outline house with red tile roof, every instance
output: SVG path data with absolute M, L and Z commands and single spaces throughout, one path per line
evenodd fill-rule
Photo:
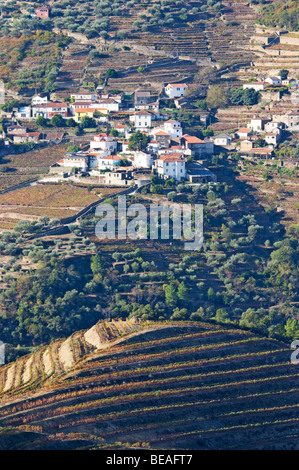
M 159 175 L 165 178 L 173 178 L 180 182 L 186 178 L 186 157 L 182 154 L 171 153 L 162 155 L 157 158 L 154 163 L 154 167 L 158 175 Z
M 188 85 L 185 83 L 181 83 L 175 84 L 177 83 L 173 84 L 168 84 L 165 88 L 165 93 L 169 98 L 173 99 L 177 98 L 182 97 L 184 96 L 187 89 L 188 89 Z

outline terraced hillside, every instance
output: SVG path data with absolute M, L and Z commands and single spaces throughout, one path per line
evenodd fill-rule
M 1 449 L 74 449 L 89 448 L 216 449 L 250 449 L 297 448 L 299 409 L 298 367 L 290 363 L 290 348 L 282 342 L 259 337 L 250 332 L 208 323 L 114 323 L 101 324 L 86 332 L 77 333 L 67 340 L 38 351 L 28 359 L 25 366 L 22 360 L 2 369 L 5 373 L 6 379 L 0 402 Z M 107 343 L 101 334 L 114 330 L 114 338 L 125 331 L 128 336 L 123 336 L 113 343 Z M 36 387 L 31 392 L 19 385 L 21 376 Z M 42 383 L 41 362 L 53 376 Z M 7 385 L 8 376 L 16 388 Z
M 216 11 L 204 1 L 195 1 L 191 0 L 180 5 L 170 2 L 166 4 L 150 0 L 139 4 L 135 3 L 133 8 L 129 8 L 130 2 L 122 6 L 121 13 L 109 17 L 109 28 L 106 37 L 96 34 L 91 37 L 67 30 L 63 24 L 54 31 L 70 35 L 76 40 L 62 55 L 62 65 L 58 74 L 55 86 L 60 93 L 94 81 L 103 76 L 108 68 L 114 68 L 119 74 L 118 79 L 109 80 L 110 85 L 132 92 L 140 83 L 147 82 L 160 84 L 168 81 L 192 79 L 201 67 L 238 64 L 250 64 L 255 56 L 248 46 L 251 37 L 254 33 L 255 10 L 242 0 L 235 2 L 223 1 L 220 11 Z M 88 52 L 93 47 L 100 51 L 100 58 L 90 60 Z M 140 66 L 145 68 L 145 72 L 141 74 L 136 71 Z M 157 15 L 159 5 L 160 19 L 153 22 Z M 91 10 L 90 20 L 96 18 Z M 186 7 L 187 13 L 182 13 L 182 7 Z M 59 26 L 62 20 L 53 22 Z M 173 20 L 169 24 L 167 18 Z

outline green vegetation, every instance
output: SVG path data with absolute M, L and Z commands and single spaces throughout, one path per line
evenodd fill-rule
M 299 30 L 299 19 L 298 21 L 299 9 L 298 2 L 294 0 L 277 0 L 277 1 L 264 5 L 260 8 L 258 22 L 263 25 L 268 26 L 283 28 L 284 27 L 292 31 L 296 31 Z

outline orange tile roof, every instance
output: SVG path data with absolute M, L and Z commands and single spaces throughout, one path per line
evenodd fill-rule
M 253 130 L 250 128 L 241 128 L 235 133 L 246 133 L 246 134 L 250 132 L 251 131 Z
M 184 83 L 180 83 L 178 84 L 169 84 L 166 86 L 177 87 L 187 87 L 188 85 Z
M 183 155 L 171 154 L 165 154 L 167 155 L 160 156 L 158 159 L 158 160 L 170 162 L 183 161 L 187 160 L 185 159 L 187 158 Z
M 90 112 L 95 112 L 95 109 L 93 108 L 76 108 L 75 111 L 75 113 Z
M 121 157 L 117 155 L 111 155 L 109 156 L 105 156 L 100 158 L 100 160 L 105 160 L 105 159 L 109 160 L 107 159 L 112 160 L 122 160 L 123 157 Z
M 183 135 L 182 138 L 184 138 L 187 142 L 191 144 L 200 143 L 205 143 L 204 141 L 200 139 L 195 136 L 191 136 L 187 134 Z

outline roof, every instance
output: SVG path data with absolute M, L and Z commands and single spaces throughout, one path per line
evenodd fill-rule
M 38 137 L 42 134 L 39 132 L 28 132 L 26 135 L 29 137 Z
M 99 103 L 103 104 L 104 103 L 117 103 L 117 101 L 111 98 L 107 98 L 98 100 L 99 102 Z
M 53 139 L 60 139 L 66 134 L 63 132 L 48 132 L 50 133 L 46 133 L 46 137 L 47 141 L 49 138 L 50 140 Z
M 164 135 L 165 136 L 169 136 L 170 134 L 164 131 L 159 131 L 155 133 L 155 136 L 160 136 Z
M 100 157 L 100 160 L 106 160 L 104 159 L 111 160 L 122 160 L 123 158 L 123 157 L 116 155 L 112 155 L 108 156 Z
M 146 111 L 139 111 L 134 113 L 136 114 L 134 115 L 147 115 L 151 116 L 151 113 L 150 113 Z
M 198 143 L 205 143 L 204 141 L 200 139 L 195 136 L 191 136 L 187 134 L 186 134 L 181 137 L 185 139 L 187 143 L 193 144 Z
M 81 90 L 83 91 L 74 92 L 70 95 L 72 96 L 73 95 L 81 95 L 85 94 L 88 95 L 92 95 L 96 94 L 96 93 L 88 91 L 89 90 Z
M 222 133 L 223 134 L 219 134 L 215 136 L 215 139 L 220 138 L 227 138 L 232 139 L 232 136 L 228 134 Z
M 189 86 L 185 83 L 177 83 L 173 84 L 168 84 L 167 87 L 187 87 Z
M 91 113 L 95 112 L 95 108 L 77 108 L 75 111 L 75 113 L 80 113 L 85 112 L 89 113 L 87 112 L 93 112 Z
M 169 162 L 173 162 L 184 161 L 186 160 L 186 157 L 183 155 L 171 154 L 168 154 L 160 156 L 157 160 Z
M 136 90 L 135 93 L 135 95 L 145 96 L 149 96 L 151 95 L 151 91 Z
M 90 101 L 78 101 L 76 102 L 70 103 L 70 106 L 87 106 L 92 104 L 92 102 Z
M 246 134 L 245 133 L 247 134 L 251 132 L 253 130 L 250 128 L 241 128 L 235 133 L 239 134 L 237 133 L 242 133 Z
M 264 148 L 253 148 L 251 152 L 253 153 L 260 154 L 270 154 L 272 153 L 272 149 Z

